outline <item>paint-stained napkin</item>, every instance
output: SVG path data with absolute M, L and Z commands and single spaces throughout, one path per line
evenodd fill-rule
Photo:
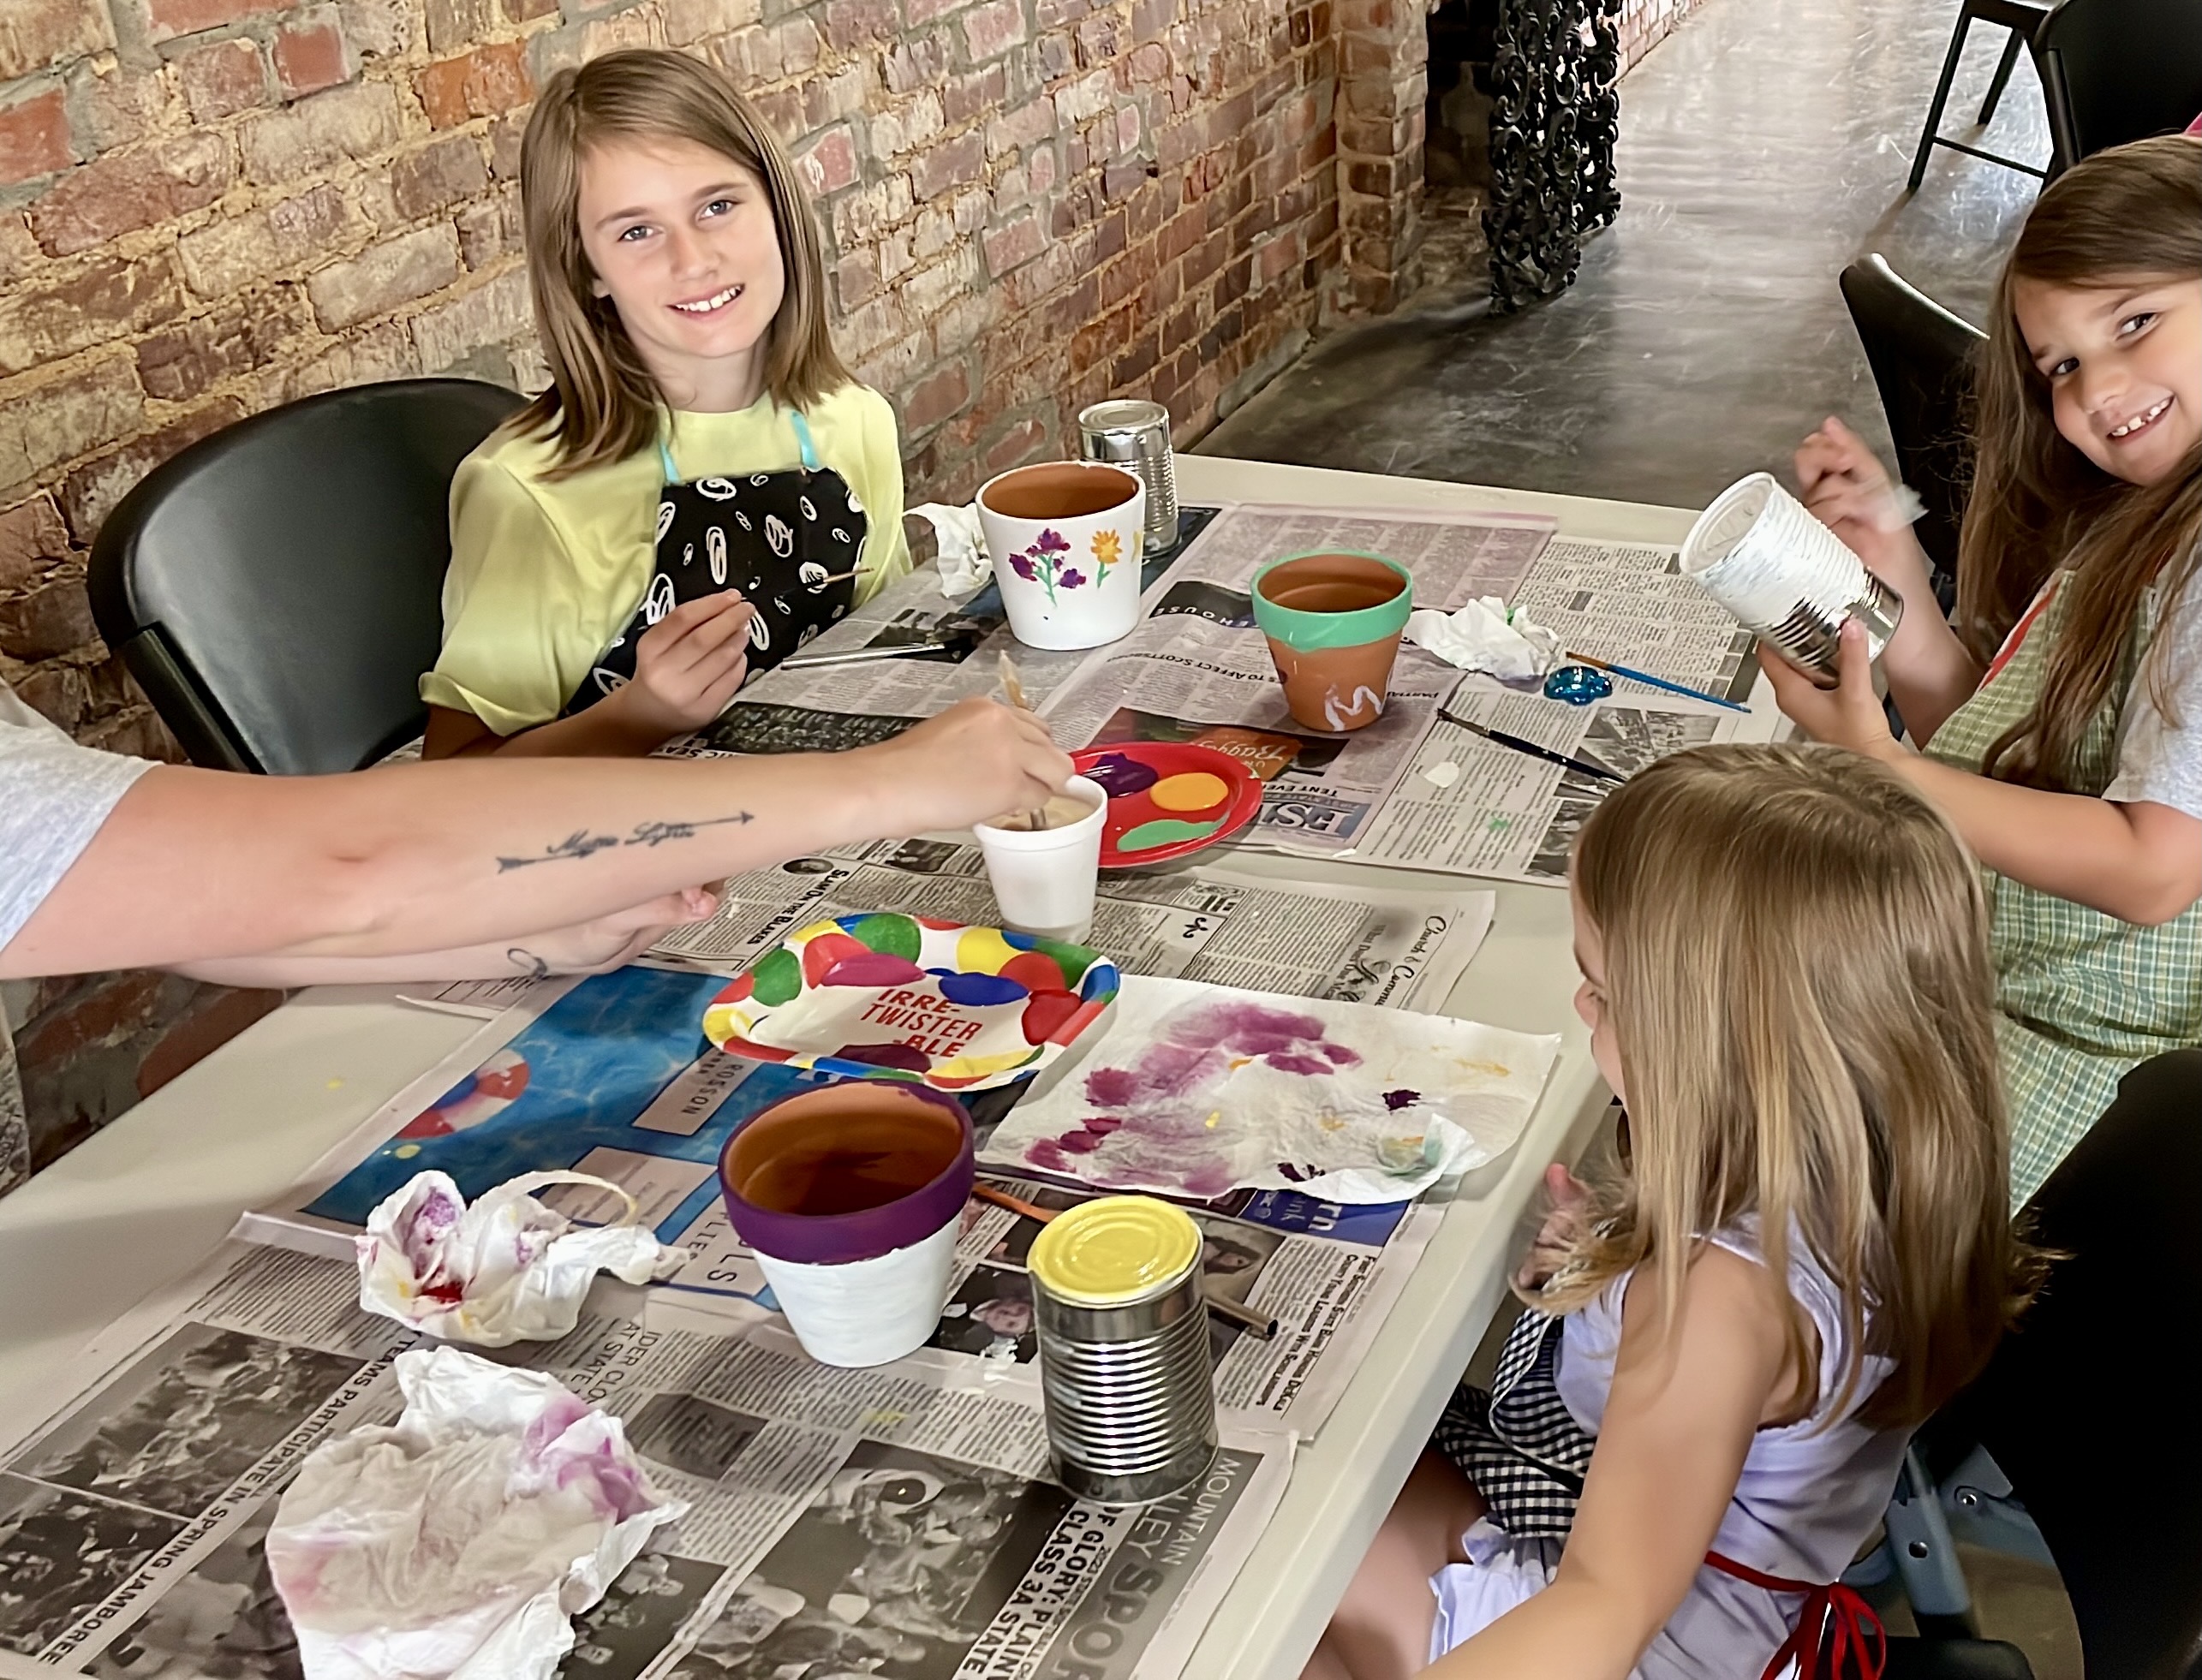
M 1106 1187 L 1210 1198 L 1236 1188 L 1294 1189 L 1322 1199 L 1352 1203 L 1399 1201 L 1505 1153 L 1518 1138 L 1544 1087 L 1560 1040 L 1376 1006 L 1232 990 L 1181 980 L 1126 975 L 1113 1023 L 1055 1087 L 1012 1109 L 981 1154 L 982 1161 L 1067 1176 Z
M 550 1680 L 576 1640 L 569 1617 L 595 1604 L 658 1529 L 688 1510 L 653 1490 L 618 1419 L 590 1407 L 544 1373 L 505 1368 L 449 1347 L 400 1354 L 395 1365 L 406 1409 L 394 1425 L 359 1427 L 315 1449 L 283 1496 L 266 1542 L 270 1570 L 296 1632 L 306 1680 Z

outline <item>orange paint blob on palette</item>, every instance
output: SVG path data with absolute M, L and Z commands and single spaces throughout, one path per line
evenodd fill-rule
M 1078 773 L 1100 784 L 1108 794 L 1100 863 L 1104 869 L 1137 867 L 1167 862 L 1204 849 L 1234 834 L 1251 822 L 1261 805 L 1261 783 L 1241 760 L 1214 748 L 1191 743 L 1130 742 L 1086 748 L 1072 754 Z

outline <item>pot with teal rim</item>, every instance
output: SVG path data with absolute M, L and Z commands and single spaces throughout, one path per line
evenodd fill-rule
M 1401 634 L 1413 606 L 1411 574 L 1397 562 L 1373 554 L 1334 551 L 1289 557 L 1270 563 L 1256 574 L 1251 590 L 1254 617 L 1268 640 L 1292 718 L 1304 727 L 1328 732 L 1351 731 L 1373 723 L 1381 713 Z

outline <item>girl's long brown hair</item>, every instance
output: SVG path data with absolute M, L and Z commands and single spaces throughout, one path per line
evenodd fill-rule
M 2110 695 L 2144 592 L 2160 581 L 2166 611 L 2188 583 L 2202 533 L 2202 446 L 2157 485 L 2134 486 L 2099 469 L 2056 431 L 2048 382 L 2036 367 L 2014 315 L 2014 289 L 2020 279 L 2089 289 L 2202 277 L 2202 140 L 2171 135 L 2114 148 L 2082 161 L 2044 190 L 1999 277 L 1977 384 L 1977 467 L 1960 535 L 1956 627 L 1978 658 L 1987 661 L 2035 594 L 2061 565 L 2070 569 L 2060 589 L 2073 592 L 2062 633 L 2049 654 L 2044 687 L 2032 711 L 1990 747 L 1984 769 L 2002 780 L 2058 789 L 2070 789 L 2078 740 Z M 2161 675 L 2151 665 L 2163 705 Z
M 1876 1427 L 1917 1424 L 1976 1376 L 2032 1287 L 2035 1257 L 2013 1234 L 1984 897 L 1977 868 L 1946 820 L 1885 766 L 1832 747 L 1727 745 L 1689 750 L 1657 761 L 1612 795 L 1583 829 L 1572 861 L 1573 891 L 1603 945 L 1605 1002 L 1620 1050 L 1630 1120 L 1632 1173 L 1603 1197 L 1576 1254 L 1534 1304 L 1559 1311 L 1580 1307 L 1628 1268 L 1653 1266 L 1671 1316 L 1700 1239 L 1752 1215 L 1769 1275 L 1787 1278 L 1793 1239 L 1801 1239 L 1841 1292 L 1852 1356 L 1838 1397 L 1854 1394 L 1867 1352 L 1895 1361 L 1859 1414 Z M 1784 1289 L 1793 1380 L 1783 1415 L 1809 1415 L 1820 1391 L 1810 1320 Z
M 688 140 L 725 156 L 759 178 L 769 198 L 785 273 L 785 296 L 767 334 L 764 384 L 777 402 L 794 408 L 808 405 L 850 379 L 831 341 L 821 237 L 791 160 L 764 118 L 718 72 L 683 55 L 659 49 L 615 51 L 551 78 L 534 106 L 522 140 L 522 189 L 529 280 L 538 331 L 553 382 L 513 422 L 524 431 L 557 439 L 558 477 L 635 454 L 655 438 L 665 398 L 628 336 L 610 299 L 597 296 L 579 230 L 578 200 L 582 161 L 591 149 L 612 140 Z

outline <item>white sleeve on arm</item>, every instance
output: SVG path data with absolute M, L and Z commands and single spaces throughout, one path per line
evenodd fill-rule
M 80 747 L 0 685 L 0 948 L 7 945 L 80 856 L 122 797 L 152 764 L 148 761 Z
M 2119 803 L 2156 802 L 2202 820 L 2202 576 L 2189 582 L 2181 599 L 2160 620 L 2157 634 L 2126 704 L 2115 774 L 2102 796 Z M 2169 707 L 2169 718 L 2157 700 L 2160 688 Z

